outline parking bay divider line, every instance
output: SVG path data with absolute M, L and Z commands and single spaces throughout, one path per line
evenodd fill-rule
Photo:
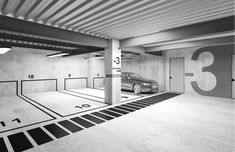
M 136 111 L 136 110 L 125 108 L 125 110 L 124 109 L 125 105 L 130 105 L 129 103 L 125 103 L 125 104 L 118 105 L 111 108 L 104 109 L 99 111 L 88 114 L 88 115 L 92 115 L 95 117 L 100 117 L 101 119 L 105 119 L 104 122 L 117 118 L 117 117 L 113 115 L 112 117 L 107 113 L 108 114 L 103 114 L 104 110 L 113 112 L 114 113 L 118 113 L 122 116 L 133 112 Z M 84 129 L 87 128 L 95 126 L 95 124 L 90 122 L 87 120 L 83 119 L 79 117 L 73 117 L 75 118 L 70 118 L 70 119 L 74 125 L 78 125 L 79 126 L 82 124 L 80 120 L 82 120 L 83 124 Z M 59 122 L 57 122 L 59 124 L 55 124 L 56 122 L 53 123 L 49 125 L 44 126 L 43 128 L 46 128 L 46 126 L 51 126 L 53 126 L 50 128 L 56 127 L 58 130 L 58 126 L 59 127 L 62 134 L 58 135 L 58 138 L 61 138 L 60 136 L 64 137 L 65 136 L 69 135 L 70 133 L 62 128 L 63 126 L 61 128 Z M 18 145 L 24 147 L 22 148 L 26 150 L 31 148 L 33 147 L 29 146 L 30 145 L 29 143 L 27 147 L 27 145 Z M 173 97 L 177 95 L 173 95 L 169 94 L 170 95 L 166 95 L 165 99 L 161 99 L 164 100 L 165 100 Z M 44 132 L 50 130 L 48 127 L 47 128 L 46 130 L 43 129 Z M 13 147 L 12 143 L 10 143 L 14 150 L 14 148 L 16 148 L 17 147 Z M 12 137 L 10 141 L 15 140 Z M 144 108 L 146 107 L 140 107 L 140 109 Z M 49 132 L 46 134 L 51 134 L 51 132 Z M 9 134 L 8 136 L 8 140 L 10 138 Z M 87 125 L 84 125 L 84 121 L 85 123 Z M 125 111 L 126 109 L 128 111 Z M 53 138 L 56 139 L 58 139 L 57 138 Z M 16 150 L 15 150 L 16 152 L 18 151 Z M 154 102 L 157 103 L 159 102 Z M 30 136 L 32 137 L 31 134 Z M 39 145 L 38 142 L 37 144 Z M 71 130 L 70 132 L 72 132 Z M 73 121 L 74 120 L 76 121 Z M 22 135 L 22 132 L 21 133 Z

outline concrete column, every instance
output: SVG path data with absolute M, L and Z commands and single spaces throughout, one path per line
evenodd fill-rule
M 121 72 L 121 50 L 119 49 L 120 45 L 119 41 L 117 40 L 110 40 L 109 44 L 109 48 L 106 48 L 105 51 L 105 103 L 110 104 L 116 104 L 121 103 L 121 80 L 120 76 Z
M 88 84 L 87 82 L 88 86 L 86 87 L 90 88 L 93 88 L 93 61 L 92 60 L 88 60 Z

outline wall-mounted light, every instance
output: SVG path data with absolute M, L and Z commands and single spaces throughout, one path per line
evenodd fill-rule
M 69 53 L 55 53 L 57 54 L 51 54 L 46 56 L 50 58 L 51 58 L 64 56 L 65 55 L 69 55 Z
M 12 47 L 0 47 L 0 54 L 4 54 L 12 49 L 10 48 Z

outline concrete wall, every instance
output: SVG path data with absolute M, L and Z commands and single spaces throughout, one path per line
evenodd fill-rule
M 89 67 L 88 71 L 89 69 L 88 76 L 88 87 L 93 88 L 97 88 L 104 87 L 105 68 L 105 65 L 104 58 L 97 58 L 92 59 L 89 59 L 88 62 Z
M 0 97 L 1 97 L 9 95 L 7 96 L 13 96 L 17 94 L 17 83 L 15 82 L 0 82 Z
M 176 57 L 184 57 L 185 61 L 185 66 L 184 64 L 185 72 L 185 93 L 194 94 L 222 97 L 231 98 L 231 84 L 232 67 L 231 56 L 234 52 L 234 45 L 225 45 L 224 46 L 198 47 L 178 49 L 169 50 L 164 52 L 165 56 L 165 73 L 166 79 L 165 77 L 166 90 L 169 91 L 169 59 Z M 193 54 L 198 56 L 196 60 L 192 60 Z M 203 67 L 205 71 L 202 72 Z M 198 86 L 195 86 L 196 82 Z
M 75 89 L 82 88 L 86 88 L 87 86 L 87 77 L 85 78 L 86 77 L 82 78 L 70 78 L 72 79 L 69 78 L 64 81 L 66 81 L 65 84 L 66 85 L 65 88 L 67 90 Z
M 46 57 L 47 54 L 52 54 L 56 52 L 50 51 L 40 50 L 21 48 L 14 48 L 10 51 L 0 56 L 0 81 L 18 80 L 19 82 L 22 80 L 31 80 L 27 75 L 35 75 L 33 80 L 40 79 L 58 79 L 58 89 L 60 90 L 64 89 L 64 78 L 68 77 L 68 74 L 71 74 L 71 77 L 87 77 L 88 69 L 88 62 L 84 59 L 77 56 L 62 58 L 64 57 L 50 58 Z M 34 81 L 26 82 L 25 89 L 24 91 L 28 93 L 35 92 L 47 91 L 51 90 L 55 90 L 55 83 L 51 81 L 38 82 Z M 13 90 L 7 88 L 12 88 L 12 84 L 10 84 L 0 88 L 0 92 L 6 92 L 4 94 L 13 94 L 7 90 Z
M 164 57 L 156 56 L 140 56 L 136 58 L 131 60 L 122 61 L 122 71 L 125 72 L 134 72 L 139 74 L 148 79 L 156 80 L 158 82 L 160 90 L 165 90 L 165 86 L 164 77 L 165 79 L 164 72 Z

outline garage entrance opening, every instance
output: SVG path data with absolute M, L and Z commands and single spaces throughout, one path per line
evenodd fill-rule
M 170 58 L 170 76 L 169 78 L 170 92 L 183 93 L 184 93 L 184 59 L 183 57 L 179 57 L 177 58 Z
M 235 98 L 235 55 L 233 55 L 232 58 L 232 98 Z

